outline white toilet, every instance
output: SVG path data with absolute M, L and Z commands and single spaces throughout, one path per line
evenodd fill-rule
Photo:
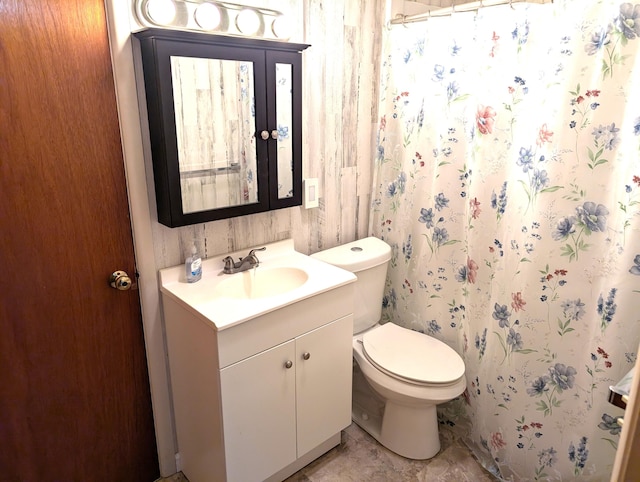
M 354 353 L 353 400 L 352 419 L 383 445 L 398 454 L 411 459 L 427 459 L 436 455 L 440 449 L 436 405 L 453 399 L 462 394 L 466 387 L 464 362 L 457 352 L 444 343 L 427 335 L 404 328 L 392 323 L 379 325 L 387 268 L 391 253 L 389 245 L 373 236 L 317 253 L 313 257 L 356 274 L 353 347 Z

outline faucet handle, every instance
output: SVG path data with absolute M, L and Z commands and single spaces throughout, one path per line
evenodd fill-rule
M 249 261 L 254 267 L 258 267 L 260 262 L 260 261 L 254 252 L 258 251 L 265 251 L 267 247 L 261 247 L 263 248 L 252 249 L 244 259 Z
M 261 247 L 263 248 L 258 248 L 250 250 L 248 257 L 251 256 L 255 256 L 255 252 L 258 251 L 265 251 L 266 249 L 266 247 Z M 256 258 L 257 260 L 257 257 Z
M 224 270 L 225 272 L 229 271 L 234 268 L 234 262 L 231 256 L 227 256 L 221 260 L 224 262 Z

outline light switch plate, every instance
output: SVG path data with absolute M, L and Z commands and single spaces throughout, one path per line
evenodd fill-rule
M 310 178 L 308 179 L 304 179 L 303 184 L 303 205 L 305 209 L 316 208 L 319 204 L 319 197 L 318 178 Z

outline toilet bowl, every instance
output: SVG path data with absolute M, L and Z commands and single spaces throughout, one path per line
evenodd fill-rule
M 437 404 L 449 401 L 462 394 L 466 388 L 465 369 L 463 359 L 446 344 L 430 336 L 407 329 L 393 323 L 379 324 L 387 267 L 390 256 L 390 247 L 379 239 L 371 237 L 314 254 L 316 258 L 353 272 L 357 277 L 355 292 L 353 352 L 354 358 L 352 419 L 383 445 L 398 454 L 411 459 L 428 459 L 437 454 L 440 448 L 436 408 Z
M 452 400 L 463 393 L 466 387 L 463 361 L 453 349 L 436 339 L 391 323 L 377 325 L 363 334 L 356 334 L 353 339 L 354 360 L 365 381 L 372 391 L 367 394 L 363 388 L 353 394 L 352 419 L 366 430 L 383 445 L 402 456 L 413 459 L 428 459 L 437 454 L 440 449 L 436 405 Z M 382 416 L 378 418 L 363 408 L 362 396 L 376 396 L 383 404 Z M 375 339 L 375 347 L 371 347 L 371 338 Z M 386 361 L 385 356 L 389 356 L 390 364 Z M 383 354 L 377 353 L 381 347 Z M 381 339 L 385 345 L 380 347 Z

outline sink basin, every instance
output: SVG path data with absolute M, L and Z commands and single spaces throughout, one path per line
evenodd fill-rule
M 229 276 L 229 278 L 218 283 L 213 292 L 214 298 L 249 299 L 256 299 L 269 297 L 283 294 L 298 288 L 304 284 L 309 278 L 307 272 L 301 269 L 292 267 L 279 267 L 269 268 L 257 267 L 259 268 L 249 270 Z

